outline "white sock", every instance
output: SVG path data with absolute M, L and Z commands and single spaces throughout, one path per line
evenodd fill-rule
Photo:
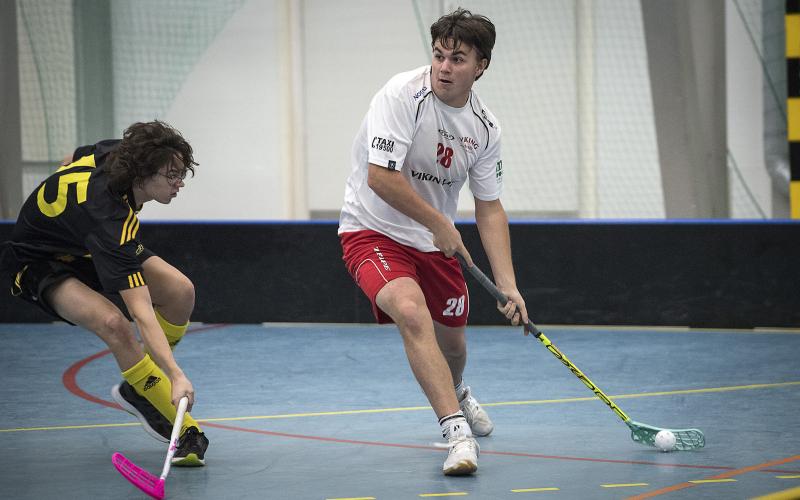
M 462 380 L 455 386 L 455 390 L 457 398 L 459 402 L 463 399 L 466 392 L 467 387 L 464 382 L 463 377 Z
M 471 429 L 462 412 L 459 411 L 451 415 L 448 415 L 439 419 L 442 435 L 445 439 L 450 440 L 452 435 L 461 435 L 472 436 Z

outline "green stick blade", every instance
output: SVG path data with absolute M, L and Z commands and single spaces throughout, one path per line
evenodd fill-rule
M 703 432 L 698 429 L 675 429 L 661 428 L 638 422 L 627 420 L 626 423 L 631 431 L 631 438 L 636 442 L 646 445 L 655 447 L 655 437 L 657 433 L 663 430 L 670 430 L 675 436 L 676 440 L 675 449 L 682 451 L 692 450 L 704 447 L 705 443 L 705 438 Z

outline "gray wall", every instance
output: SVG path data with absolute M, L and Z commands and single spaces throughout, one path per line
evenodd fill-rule
M 14 218 L 22 200 L 22 179 L 20 166 L 21 162 L 20 129 L 18 125 L 20 120 L 19 93 L 19 80 L 15 71 L 7 71 L 5 68 L 16 68 L 18 59 L 17 49 L 16 8 L 14 0 L 0 0 L 0 68 L 4 68 L 0 75 L 0 114 L 3 118 L 0 127 L 0 218 Z
M 187 0 L 111 2 L 109 11 L 110 27 L 97 42 L 71 30 L 83 3 L 70 0 L 19 0 L 20 52 L 22 172 L 14 158 L 2 159 L 2 171 L 22 178 L 22 191 L 28 193 L 78 141 L 109 128 L 108 135 L 120 135 L 125 125 L 137 120 L 164 119 L 181 129 L 194 146 L 200 165 L 197 176 L 170 206 L 147 206 L 142 219 L 286 219 L 336 216 L 341 203 L 352 141 L 372 95 L 391 75 L 429 62 L 427 27 L 454 2 L 367 0 Z M 490 16 L 498 27 L 498 39 L 490 69 L 476 87 L 503 125 L 506 186 L 502 202 L 514 217 L 661 218 L 671 215 L 668 203 L 676 189 L 667 181 L 673 174 L 660 149 L 649 70 L 661 62 L 650 60 L 641 0 L 476 0 L 463 6 Z M 743 20 L 732 17 L 732 0 L 703 0 L 717 33 L 725 25 L 725 52 L 716 44 L 712 57 L 727 59 L 711 73 L 718 79 L 728 67 L 739 71 L 728 79 L 726 111 L 709 117 L 718 132 L 736 129 L 728 135 L 728 150 L 741 163 L 747 185 L 769 214 L 770 186 L 764 182 L 763 160 L 747 153 L 761 150 L 760 107 L 760 72 L 752 62 L 754 49 Z M 689 215 L 694 217 L 725 216 L 726 201 L 736 217 L 761 217 L 751 206 L 740 210 L 731 195 Z M 723 183 L 718 163 L 694 154 L 682 168 Z M 80 58 L 87 46 L 100 58 L 110 38 L 112 61 L 99 62 Z M 695 41 L 680 57 L 694 57 L 707 46 Z M 672 32 L 703 31 L 703 24 L 687 27 L 684 19 Z M 459 207 L 467 217 L 473 205 L 465 190 Z M 3 55 L 7 58 L 11 35 L 3 29 Z M 103 76 L 107 79 L 96 93 L 91 90 Z M 673 6 L 687 3 L 676 0 L 659 2 Z

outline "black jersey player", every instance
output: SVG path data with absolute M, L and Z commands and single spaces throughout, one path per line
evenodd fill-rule
M 108 345 L 120 368 L 124 382 L 113 387 L 112 395 L 122 407 L 136 416 L 150 435 L 162 441 L 168 442 L 179 398 L 188 395 L 190 408 L 194 401 L 193 385 L 173 358 L 172 350 L 186 331 L 194 304 L 194 285 L 185 275 L 149 250 L 140 242 L 138 213 L 144 204 L 152 200 L 167 205 L 179 192 L 188 171 L 194 173 L 195 163 L 190 145 L 177 130 L 160 121 L 133 124 L 125 131 L 121 140 L 109 140 L 77 148 L 56 171 L 39 185 L 24 203 L 10 239 L 0 247 L 1 278 L 12 294 L 35 304 L 50 314 L 94 332 Z M 195 421 L 187 412 L 173 463 L 180 465 L 203 465 L 208 441 Z M 116 295 L 120 297 L 144 344 L 143 350 L 128 318 L 111 300 Z

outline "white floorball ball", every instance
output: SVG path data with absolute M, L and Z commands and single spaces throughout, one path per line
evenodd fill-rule
M 668 430 L 661 430 L 656 434 L 655 439 L 655 443 L 656 447 L 665 452 L 671 451 L 675 449 L 676 441 L 675 434 Z

